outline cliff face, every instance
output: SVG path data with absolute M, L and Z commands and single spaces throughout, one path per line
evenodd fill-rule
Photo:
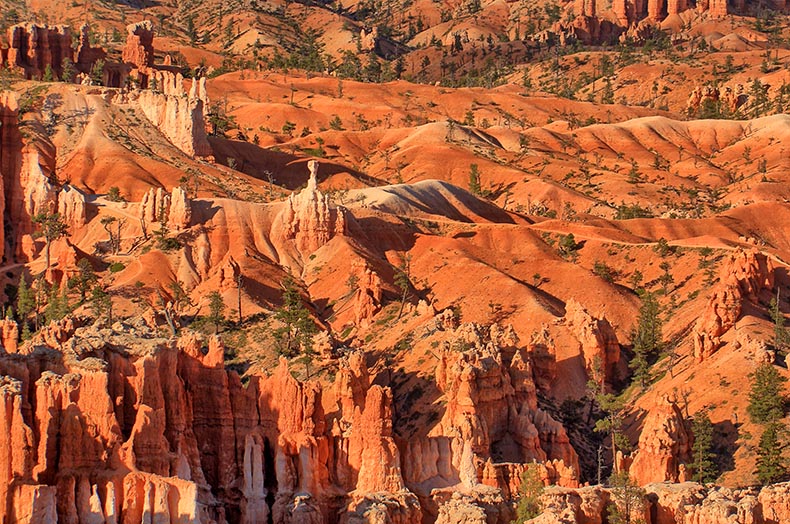
M 33 216 L 42 211 L 57 211 L 57 191 L 50 181 L 50 174 L 54 172 L 55 148 L 49 141 L 39 139 L 32 141 L 24 140 L 20 132 L 17 101 L 13 94 L 0 95 L 0 117 L 2 124 L 0 131 L 0 171 L 2 178 L 0 193 L 3 197 L 0 207 L 3 211 L 4 223 L 12 234 L 6 237 L 0 251 L 8 261 L 13 257 L 30 258 L 36 253 L 37 247 L 32 237 L 34 231 Z
M 53 75 L 60 77 L 65 59 L 73 61 L 72 41 L 70 28 L 66 26 L 51 26 L 27 23 L 15 25 L 8 29 L 8 39 L 9 45 L 7 67 L 19 69 L 26 78 L 41 78 L 49 67 Z
M 193 88 L 188 96 L 184 89 L 182 75 L 164 71 L 152 71 L 148 86 L 156 89 L 143 90 L 136 93 L 138 104 L 144 114 L 168 139 L 172 144 L 189 156 L 200 157 L 212 157 L 212 152 L 205 130 L 205 89 Z M 201 81 L 197 80 L 193 84 L 201 85 Z
M 730 256 L 721 268 L 718 282 L 711 291 L 711 295 L 705 310 L 694 327 L 694 356 L 700 362 L 708 358 L 722 346 L 721 336 L 733 327 L 740 316 L 745 302 L 757 304 L 761 296 L 767 300 L 774 285 L 774 266 L 769 258 L 756 250 L 746 251 L 739 249 Z
M 105 331 L 77 329 L 73 338 L 51 342 L 56 353 L 0 357 L 3 432 L 0 442 L 0 486 L 5 508 L 12 508 L 11 523 L 26 515 L 36 515 L 30 522 L 49 522 L 55 514 L 60 522 L 140 522 L 142 518 L 164 523 L 189 522 L 262 522 L 271 514 L 277 523 L 330 522 L 340 513 L 342 522 L 356 522 L 373 509 L 393 523 L 416 524 L 421 518 L 419 502 L 407 489 L 400 471 L 400 455 L 392 434 L 391 394 L 388 388 L 369 385 L 362 358 L 352 355 L 344 372 L 339 373 L 332 393 L 337 402 L 325 408 L 322 388 L 315 382 L 300 383 L 293 378 L 284 360 L 271 377 L 257 376 L 244 386 L 235 373 L 224 370 L 224 346 L 213 338 L 204 352 L 200 340 L 188 335 L 175 342 L 158 340 L 120 352 L 115 348 L 125 345 L 124 336 Z

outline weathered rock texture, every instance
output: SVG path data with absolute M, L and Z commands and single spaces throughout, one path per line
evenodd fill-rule
M 699 86 L 694 88 L 691 93 L 687 102 L 686 110 L 691 115 L 699 115 L 701 111 L 711 106 L 723 113 L 729 112 L 733 114 L 747 102 L 748 98 L 743 85 L 739 84 L 734 87 L 726 86 L 719 87 L 707 86 Z
M 292 241 L 298 253 L 303 257 L 307 257 L 336 236 L 345 234 L 346 220 L 346 213 L 345 208 L 330 205 L 329 196 L 318 190 L 317 181 L 318 162 L 312 159 L 308 164 L 310 175 L 306 188 L 297 194 L 292 194 L 286 203 L 284 208 L 276 218 L 272 227 L 274 235 L 280 236 L 282 240 Z
M 634 511 L 632 518 L 641 518 L 647 524 L 774 524 L 787 521 L 790 509 L 787 497 L 790 493 L 790 483 L 777 484 L 761 488 L 730 489 L 719 487 L 708 487 L 689 482 L 675 484 L 671 483 L 656 483 L 645 485 L 644 511 Z M 547 489 L 542 498 L 545 511 L 541 516 L 527 522 L 531 524 L 600 523 L 607 522 L 607 504 L 616 499 L 608 488 L 588 487 L 573 490 L 553 487 Z
M 182 230 L 189 227 L 191 220 L 191 200 L 180 186 L 175 186 L 168 195 L 163 188 L 151 188 L 144 195 L 139 207 L 138 216 L 145 224 L 162 223 L 173 230 Z
M 332 393 L 337 402 L 325 406 L 321 385 L 296 381 L 283 361 L 271 377 L 256 376 L 244 387 L 235 373 L 224 370 L 224 347 L 216 338 L 209 341 L 207 352 L 195 336 L 185 336 L 176 342 L 148 338 L 144 345 L 126 346 L 124 335 L 92 329 L 73 331 L 74 336 L 47 341 L 56 352 L 0 356 L 0 413 L 4 426 L 0 443 L 0 489 L 6 521 L 16 522 L 24 515 L 38 515 L 36 522 L 54 521 L 55 514 L 60 522 L 265 522 L 268 514 L 278 523 L 327 522 L 344 512 L 343 522 L 366 522 L 371 510 L 391 523 L 416 524 L 421 518 L 419 502 L 405 486 L 400 467 L 400 454 L 392 435 L 391 394 L 388 388 L 370 385 L 362 357 L 352 355 L 345 371 L 339 373 Z
M 511 329 L 501 329 L 495 325 L 488 331 L 474 324 L 463 324 L 456 329 L 454 343 L 439 352 L 440 362 L 435 371 L 436 383 L 442 395 L 443 413 L 437 424 L 431 421 L 430 428 L 403 436 L 406 441 L 402 462 L 405 482 L 419 497 L 425 512 L 437 516 L 441 500 L 434 488 L 446 495 L 458 490 L 498 516 L 490 522 L 506 522 L 512 519 L 509 506 L 501 503 L 503 498 L 516 497 L 525 464 L 535 460 L 541 462 L 544 482 L 578 487 L 578 458 L 561 424 L 539 408 L 530 358 L 524 350 L 515 350 L 518 340 Z M 488 490 L 493 488 L 497 496 L 492 498 Z
M 640 435 L 638 445 L 629 469 L 630 475 L 634 482 L 640 485 L 651 483 L 668 481 L 677 482 L 683 480 L 685 469 L 683 465 L 691 461 L 691 449 L 693 438 L 689 424 L 683 415 L 679 407 L 674 403 L 665 398 L 661 403 L 649 412 Z
M 157 87 L 157 91 L 151 90 L 145 90 L 138 92 L 137 101 L 144 114 L 168 139 L 175 146 L 188 155 L 200 157 L 212 157 L 212 149 L 208 142 L 205 127 L 204 105 L 205 94 L 202 99 L 196 89 L 188 97 L 184 89 L 182 75 L 165 71 L 152 71 L 149 85 Z
M 705 310 L 694 327 L 694 356 L 700 362 L 708 358 L 722 346 L 721 336 L 733 327 L 740 316 L 745 302 L 757 304 L 762 296 L 766 304 L 774 285 L 774 265 L 767 256 L 755 250 L 746 251 L 739 249 L 730 255 L 721 268 L 718 282 L 711 291 L 711 295 Z
M 154 49 L 153 44 L 154 36 L 153 23 L 147 20 L 133 24 L 127 25 L 127 40 L 122 52 L 122 58 L 125 63 L 129 63 L 138 68 L 145 68 L 153 66 L 154 60 Z
M 620 346 L 614 330 L 606 318 L 593 318 L 575 299 L 570 299 L 566 304 L 565 324 L 568 328 L 577 338 L 580 344 L 580 351 L 584 358 L 589 377 L 597 382 L 604 383 L 621 378 Z
M 18 103 L 13 93 L 0 94 L 0 172 L 3 176 L 0 191 L 0 209 L 3 213 L 5 227 L 0 237 L 4 241 L 0 245 L 0 252 L 8 261 L 13 257 L 20 259 L 28 259 L 34 256 L 43 243 L 36 244 L 32 236 L 34 229 L 32 217 L 39 212 L 46 211 L 56 212 L 58 208 L 57 193 L 50 179 L 55 170 L 54 161 L 54 146 L 48 141 L 40 139 L 31 142 L 20 133 L 19 126 Z
M 7 66 L 22 71 L 26 78 L 41 78 L 49 67 L 54 77 L 59 77 L 62 71 L 63 64 L 66 59 L 73 61 L 73 52 L 71 46 L 71 29 L 66 26 L 52 26 L 27 23 L 12 26 L 8 30 L 9 49 L 7 51 Z

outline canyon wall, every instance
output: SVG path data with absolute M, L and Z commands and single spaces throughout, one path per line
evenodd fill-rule
M 211 522 L 340 523 L 384 522 L 419 524 L 425 515 L 447 514 L 459 502 L 452 492 L 464 493 L 466 504 L 484 509 L 490 522 L 504 524 L 513 518 L 512 499 L 517 496 L 520 476 L 529 460 L 540 460 L 543 481 L 578 487 L 578 459 L 561 425 L 539 409 L 528 355 L 521 352 L 506 360 L 501 353 L 518 342 L 512 330 L 495 327 L 483 335 L 479 326 L 461 325 L 455 331 L 471 345 L 466 351 L 444 350 L 437 371 L 437 382 L 446 399 L 446 411 L 429 435 L 403 440 L 393 431 L 394 410 L 392 388 L 374 383 L 360 351 L 343 358 L 332 386 L 295 380 L 284 358 L 270 376 L 256 375 L 244 380 L 224 368 L 225 349 L 217 337 L 206 343 L 191 333 L 173 340 L 124 334 L 147 330 L 143 322 L 120 329 L 78 328 L 71 320 L 44 328 L 30 345 L 8 344 L 0 358 L 0 404 L 6 431 L 0 439 L 0 457 L 6 466 L 0 473 L 6 522 L 50 522 L 56 514 L 59 522 Z

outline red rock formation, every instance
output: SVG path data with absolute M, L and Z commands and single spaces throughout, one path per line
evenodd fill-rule
M 667 0 L 667 14 L 670 16 L 679 14 L 689 9 L 688 0 Z
M 355 325 L 363 327 L 367 327 L 375 314 L 381 309 L 382 297 L 382 283 L 380 278 L 377 273 L 369 268 L 364 264 L 355 266 L 354 271 L 358 278 L 357 289 L 354 296 L 354 311 Z
M 740 315 L 745 300 L 757 305 L 759 296 L 772 290 L 774 282 L 774 269 L 771 260 L 765 255 L 756 250 L 746 251 L 739 249 L 730 255 L 729 259 L 722 266 L 718 283 L 714 287 L 706 308 L 694 327 L 694 357 L 700 362 L 711 356 L 722 344 L 720 337 L 734 326 Z
M 628 27 L 631 21 L 628 14 L 628 8 L 627 10 L 626 0 L 613 0 L 612 5 L 612 10 L 619 24 L 624 27 Z
M 135 94 L 137 102 L 145 115 L 163 134 L 173 145 L 188 155 L 198 157 L 212 157 L 213 153 L 207 138 L 205 129 L 204 100 L 200 98 L 185 96 L 182 75 L 166 71 L 151 71 L 151 86 L 157 90 L 142 90 Z
M 331 206 L 327 195 L 317 189 L 317 178 L 318 162 L 312 159 L 308 164 L 310 175 L 306 188 L 297 194 L 292 194 L 284 208 L 277 217 L 273 226 L 273 230 L 278 231 L 283 240 L 292 241 L 298 253 L 306 257 L 328 242 L 333 237 L 345 234 L 345 227 L 346 217 L 344 208 Z
M 660 22 L 665 18 L 666 14 L 665 4 L 665 0 L 648 0 L 647 6 L 648 14 L 648 19 L 655 22 Z
M 83 24 L 80 29 L 80 40 L 78 45 L 75 65 L 77 70 L 86 74 L 90 73 L 95 63 L 99 60 L 104 60 L 106 57 L 106 53 L 101 47 L 92 47 L 90 41 L 90 26 L 87 24 Z
M 716 18 L 722 18 L 727 16 L 729 11 L 728 10 L 727 0 L 709 0 L 710 2 L 708 11 L 711 17 Z
M 67 185 L 57 194 L 58 206 L 58 212 L 65 222 L 72 228 L 78 228 L 84 225 L 86 221 L 85 196 L 80 191 L 73 187 Z
M 47 26 L 27 23 L 14 25 L 8 29 L 8 39 L 10 46 L 8 53 L 8 67 L 22 69 L 26 78 L 42 78 L 48 66 L 54 75 L 60 76 L 63 64 L 66 59 L 73 61 L 73 53 L 71 47 L 71 30 L 66 26 Z
M 122 52 L 122 60 L 127 63 L 141 69 L 153 66 L 154 53 L 153 42 L 154 37 L 153 24 L 150 20 L 134 23 L 127 26 L 127 40 Z
M 629 472 L 631 477 L 637 484 L 642 485 L 654 482 L 679 482 L 681 464 L 691 462 L 691 447 L 693 440 L 689 424 L 683 416 L 679 406 L 665 398 L 659 405 L 649 411 L 639 438 L 638 446 L 630 466 Z
M 464 324 L 456 332 L 455 349 L 445 348 L 440 355 L 440 362 L 436 369 L 436 383 L 446 400 L 443 416 L 425 437 L 409 437 L 403 459 L 405 480 L 408 486 L 430 485 L 436 483 L 455 485 L 466 491 L 474 491 L 484 482 L 508 495 L 514 492 L 513 484 L 521 473 L 506 465 L 535 461 L 546 462 L 547 478 L 565 485 L 578 486 L 578 459 L 561 425 L 537 407 L 537 398 L 530 362 L 525 352 L 517 350 L 508 366 L 504 361 L 498 347 L 485 339 L 479 326 Z M 428 504 L 427 493 L 417 492 Z
M 615 333 L 608 321 L 603 317 L 599 319 L 592 317 L 575 299 L 570 299 L 566 304 L 565 324 L 580 342 L 580 352 L 584 355 L 585 364 L 589 377 L 594 380 L 608 382 L 618 378 L 620 373 L 620 346 Z
M 4 350 L 8 353 L 17 353 L 18 349 L 19 331 L 17 323 L 11 319 L 5 318 L 0 321 L 0 341 Z
M 150 188 L 144 195 L 138 209 L 138 217 L 147 224 L 163 222 L 170 228 L 177 231 L 188 228 L 191 222 L 191 201 L 184 190 L 176 185 L 168 195 L 163 188 Z
M 168 224 L 170 228 L 178 231 L 188 228 L 190 225 L 192 213 L 191 208 L 191 201 L 184 190 L 177 186 L 173 188 L 170 197 L 170 206 L 168 220 Z
M 722 111 L 728 111 L 733 113 L 747 102 L 748 98 L 743 85 L 739 84 L 734 87 L 726 86 L 717 88 L 710 86 L 696 87 L 692 91 L 687 102 L 686 111 L 691 115 L 697 115 L 707 102 L 713 102 L 719 106 Z

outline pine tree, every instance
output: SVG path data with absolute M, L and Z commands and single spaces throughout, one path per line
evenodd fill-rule
M 53 70 L 50 64 L 47 64 L 44 71 L 42 78 L 43 83 L 44 82 L 50 82 L 54 81 L 54 75 Z
M 470 192 L 475 195 L 479 197 L 482 193 L 480 178 L 480 173 L 479 168 L 477 164 L 470 164 L 469 182 L 468 187 Z
M 765 428 L 760 440 L 757 452 L 758 456 L 757 461 L 757 468 L 755 472 L 760 483 L 765 485 L 783 481 L 787 478 L 787 468 L 784 457 L 782 455 L 782 447 L 779 436 L 780 426 L 777 422 L 771 422 Z
M 60 320 L 66 316 L 68 306 L 67 301 L 64 305 L 63 300 L 63 297 L 56 285 L 51 287 L 48 303 L 44 313 L 47 323 Z M 68 299 L 66 295 L 66 302 Z
M 634 357 L 628 365 L 634 373 L 634 379 L 639 381 L 640 385 L 644 388 L 649 378 L 649 361 L 661 351 L 663 346 L 662 337 L 662 321 L 660 317 L 660 306 L 654 294 L 646 291 L 642 296 L 642 302 L 637 320 L 637 324 L 632 333 Z
M 72 82 L 75 76 L 76 70 L 72 60 L 66 57 L 62 64 L 61 79 L 63 82 L 70 83 Z
M 91 294 L 91 308 L 94 314 L 96 321 L 98 321 L 101 317 L 106 316 L 109 324 L 112 324 L 113 318 L 113 307 L 111 295 L 100 286 L 93 287 Z
M 610 524 L 644 524 L 644 518 L 645 492 L 632 481 L 629 476 L 627 471 L 623 471 L 612 475 L 609 480 L 611 488 L 611 497 L 612 501 L 607 507 Z
M 30 336 L 30 329 L 28 319 L 29 314 L 32 312 L 35 306 L 35 299 L 33 291 L 29 287 L 23 273 L 20 277 L 17 292 L 17 312 L 19 320 L 21 324 L 21 332 L 22 340 L 27 340 Z
M 782 376 L 772 364 L 766 362 L 759 365 L 751 375 L 752 381 L 747 410 L 753 422 L 762 424 L 774 422 L 782 418 L 785 412 L 785 399 L 783 395 L 783 383 L 787 381 L 786 377 Z
M 73 286 L 80 294 L 80 303 L 83 303 L 86 299 L 87 295 L 91 290 L 98 280 L 98 278 L 94 271 L 90 261 L 86 258 L 81 258 L 77 264 L 77 273 L 69 279 L 69 286 Z
M 692 423 L 692 430 L 694 437 L 694 441 L 692 446 L 693 462 L 693 480 L 700 483 L 709 483 L 714 481 L 717 477 L 717 467 L 714 461 L 716 454 L 712 451 L 713 445 L 713 438 L 714 428 L 706 411 L 701 411 L 695 414 Z
M 769 312 L 774 324 L 774 348 L 781 353 L 785 353 L 789 345 L 790 347 L 790 334 L 785 326 L 785 319 L 783 314 L 779 307 L 779 295 L 777 290 L 777 296 L 771 299 Z
M 605 414 L 604 418 L 596 421 L 594 431 L 601 433 L 608 433 L 611 440 L 612 458 L 613 464 L 616 464 L 616 459 L 618 450 L 624 453 L 629 451 L 630 444 L 627 437 L 622 431 L 625 405 L 622 399 L 610 393 L 599 393 L 595 398 L 600 408 Z
M 274 330 L 273 334 L 280 347 L 280 352 L 287 356 L 294 356 L 301 350 L 309 357 L 312 352 L 312 336 L 316 333 L 316 329 L 294 279 L 289 275 L 281 282 L 283 305 L 275 310 L 274 318 L 281 322 L 282 326 Z
M 215 335 L 219 332 L 220 325 L 224 322 L 225 318 L 224 314 L 225 306 L 222 295 L 217 291 L 213 291 L 208 295 L 209 301 L 209 318 L 215 328 Z
M 537 463 L 534 462 L 526 466 L 528 468 L 521 474 L 521 484 L 519 490 L 520 496 L 517 503 L 515 524 L 521 524 L 540 515 L 542 511 L 542 505 L 540 501 L 540 497 L 544 490 L 544 486 L 540 474 Z
M 40 230 L 39 234 L 44 237 L 46 244 L 45 243 L 46 268 L 49 269 L 50 265 L 50 246 L 52 242 L 68 234 L 68 226 L 62 219 L 58 213 L 46 213 L 42 212 L 37 214 L 32 217 L 32 221 L 40 226 Z

